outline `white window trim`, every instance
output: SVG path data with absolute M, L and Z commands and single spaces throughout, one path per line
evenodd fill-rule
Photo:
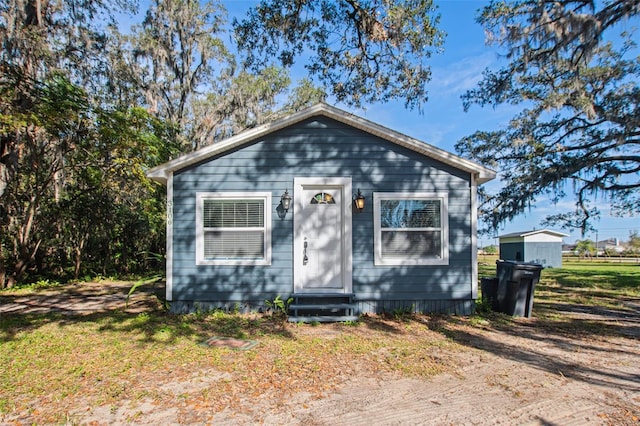
M 271 265 L 271 240 L 272 224 L 271 220 L 272 200 L 272 194 L 269 192 L 196 192 L 196 265 Z M 204 258 L 204 227 L 202 226 L 203 206 L 205 199 L 228 200 L 263 200 L 264 204 L 264 221 L 265 225 L 264 246 L 264 259 L 208 259 Z
M 173 283 L 173 260 L 174 256 L 173 251 L 173 238 L 174 234 L 173 213 L 174 196 L 173 185 L 173 173 L 169 172 L 167 179 L 167 202 L 166 209 L 167 207 L 166 218 L 166 278 L 165 283 L 166 301 L 172 301 Z
M 429 265 L 449 265 L 449 235 L 448 212 L 448 194 L 440 192 L 436 193 L 426 192 L 373 192 L 373 199 L 374 231 L 374 265 L 379 266 L 388 266 L 392 265 L 396 266 Z M 405 259 L 391 258 L 384 258 L 382 254 L 381 221 L 380 215 L 381 211 L 380 200 L 439 200 L 441 203 L 441 237 L 442 257 L 438 258 L 409 258 Z

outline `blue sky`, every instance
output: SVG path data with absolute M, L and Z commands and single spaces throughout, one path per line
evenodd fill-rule
M 353 109 L 340 104 L 336 106 L 422 141 L 455 153 L 454 145 L 458 140 L 479 130 L 494 130 L 505 126 L 518 110 L 512 106 L 501 106 L 495 109 L 474 107 L 468 112 L 464 113 L 460 96 L 473 87 L 480 79 L 484 68 L 496 68 L 500 63 L 499 51 L 494 47 L 486 47 L 483 28 L 475 22 L 476 11 L 489 2 L 478 0 L 436 0 L 441 17 L 440 28 L 447 33 L 443 53 L 431 58 L 432 79 L 428 86 L 429 102 L 423 106 L 423 113 L 406 110 L 402 102 L 368 105 L 365 110 Z M 574 201 L 568 198 L 555 206 L 546 199 L 540 199 L 530 210 L 506 224 L 496 235 L 542 228 L 541 222 L 547 215 L 574 209 Z M 627 242 L 631 230 L 640 231 L 640 218 L 618 218 L 610 215 L 606 200 L 594 200 L 602 212 L 600 222 L 593 223 L 599 232 L 587 234 L 585 238 L 602 240 L 608 238 L 616 238 Z M 257 4 L 258 0 L 222 0 L 223 5 L 227 8 L 229 21 L 234 17 L 241 18 L 248 8 Z M 573 242 L 582 237 L 578 231 L 555 229 L 571 235 L 564 242 Z M 485 236 L 481 238 L 481 245 L 493 244 L 497 239 Z M 139 16 L 144 16 L 147 1 L 141 0 Z M 501 182 L 497 179 L 488 184 L 492 188 L 498 188 Z M 295 80 L 304 77 L 294 72 L 291 77 Z M 635 25 L 640 26 L 636 20 Z
M 441 27 L 447 34 L 443 53 L 432 58 L 432 80 L 429 85 L 429 102 L 424 106 L 423 113 L 405 110 L 402 102 L 370 105 L 364 110 L 351 109 L 342 105 L 338 106 L 392 129 L 454 153 L 456 141 L 478 130 L 491 130 L 506 126 L 509 120 L 518 111 L 511 106 L 502 106 L 495 109 L 474 107 L 468 112 L 464 113 L 460 96 L 475 85 L 480 80 L 483 69 L 500 65 L 499 51 L 494 47 L 486 47 L 483 28 L 475 22 L 476 11 L 488 2 L 476 0 L 437 0 L 441 17 Z M 573 199 L 568 199 L 555 206 L 546 199 L 540 199 L 528 212 L 508 223 L 499 231 L 498 235 L 508 233 L 542 228 L 541 223 L 545 216 L 562 211 L 574 210 Z M 601 220 L 594 224 L 598 230 L 597 239 L 616 238 L 626 242 L 631 230 L 640 231 L 640 218 L 618 218 L 610 216 L 605 200 L 596 200 L 602 211 Z M 246 0 L 224 1 L 230 18 L 258 2 Z M 582 238 L 579 231 L 555 229 L 570 234 L 564 242 L 572 242 Z M 485 246 L 494 242 L 493 238 L 483 237 L 481 242 Z M 597 235 L 593 232 L 585 237 L 595 240 Z M 498 187 L 501 183 L 497 180 L 489 184 Z
M 509 119 L 519 110 L 511 106 L 501 106 L 496 109 L 472 107 L 469 112 L 464 113 L 460 96 L 475 85 L 480 79 L 483 70 L 488 67 L 497 67 L 500 63 L 499 52 L 496 47 L 486 46 L 482 27 L 475 22 L 476 11 L 487 2 L 465 0 L 447 0 L 438 2 L 441 18 L 441 28 L 448 33 L 445 43 L 444 52 L 432 61 L 433 78 L 429 86 L 430 99 L 423 116 L 403 110 L 393 114 L 386 105 L 372 106 L 366 114 L 370 118 L 404 133 L 453 152 L 455 142 L 477 130 L 492 130 L 507 126 Z M 499 234 L 542 228 L 541 222 L 547 215 L 574 209 L 574 199 L 567 199 L 555 206 L 547 199 L 540 199 L 529 211 L 505 225 Z M 606 200 L 595 200 L 594 204 L 600 206 L 602 213 L 600 221 L 595 224 L 600 240 L 614 237 L 626 241 L 631 230 L 640 230 L 640 218 L 617 218 L 610 215 Z M 564 240 L 571 242 L 582 238 L 579 231 L 559 230 L 571 235 Z M 585 237 L 595 240 L 597 236 L 593 232 Z M 488 185 L 499 186 L 500 182 L 496 180 Z

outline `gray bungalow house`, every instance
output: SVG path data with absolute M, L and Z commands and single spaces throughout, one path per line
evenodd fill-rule
M 167 260 L 166 295 L 173 312 L 189 312 L 197 309 L 238 308 L 244 311 L 263 309 L 266 300 L 294 298 L 290 319 L 303 321 L 352 318 L 361 313 L 402 310 L 471 314 L 477 294 L 477 185 L 495 178 L 495 171 L 331 106 L 321 103 L 272 123 L 257 127 L 149 170 L 148 177 L 167 186 Z

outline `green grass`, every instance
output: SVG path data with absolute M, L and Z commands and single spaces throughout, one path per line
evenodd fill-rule
M 538 290 L 550 292 L 550 296 L 570 302 L 576 302 L 578 297 L 586 295 L 592 296 L 597 303 L 598 297 L 611 298 L 640 297 L 640 263 L 619 263 L 611 261 L 565 261 L 562 268 L 552 268 L 542 269 L 541 280 L 538 286 Z M 496 256 L 480 256 L 479 271 L 479 277 L 488 277 L 496 275 Z
M 564 268 L 552 269 L 546 269 L 542 271 L 542 278 L 536 292 L 536 297 L 549 302 L 573 304 L 580 304 L 595 307 L 621 308 L 621 301 L 640 297 L 640 265 L 634 264 L 625 264 L 583 262 L 565 264 Z
M 637 304 L 640 300 L 640 263 L 622 263 L 613 261 L 573 260 L 569 261 L 565 259 L 562 268 L 550 268 L 541 270 L 541 278 L 535 289 L 533 314 L 538 326 L 568 332 L 614 334 L 619 332 L 609 321 L 579 319 L 567 313 L 573 312 L 592 313 L 611 318 L 613 322 L 616 316 L 623 316 L 637 311 Z M 481 256 L 479 268 L 479 277 L 496 276 L 495 258 L 486 257 L 484 263 Z M 489 315 L 496 326 L 500 322 L 507 327 L 513 321 L 509 317 L 498 315 Z M 480 304 L 481 314 L 486 311 L 486 306 Z
M 586 262 L 567 263 L 561 269 L 555 269 L 545 270 L 545 273 L 549 275 L 549 281 L 553 281 L 560 287 L 593 291 L 600 290 L 618 296 L 636 297 L 640 295 L 640 265 L 631 263 Z
M 168 396 L 157 389 L 170 382 L 187 381 L 195 371 L 213 370 L 232 377 L 207 388 L 198 404 L 209 404 L 211 409 L 233 405 L 232 395 L 248 394 L 257 397 L 274 394 L 284 399 L 299 391 L 320 395 L 332 389 L 354 372 L 354 364 L 372 374 L 383 371 L 392 372 L 412 377 L 427 377 L 455 367 L 433 357 L 433 346 L 455 350 L 456 345 L 441 334 L 430 330 L 426 322 L 416 321 L 410 323 L 378 318 L 363 318 L 359 327 L 348 324 L 313 326 L 288 324 L 262 315 L 238 315 L 215 312 L 209 314 L 171 315 L 159 309 L 139 314 L 130 314 L 118 311 L 82 316 L 51 314 L 21 314 L 3 315 L 0 324 L 0 414 L 28 413 L 30 421 L 40 424 L 66 423 L 77 406 L 91 407 L 118 404 L 121 400 L 137 401 L 147 397 L 160 404 Z M 259 345 L 251 351 L 236 351 L 220 348 L 206 348 L 199 344 L 214 334 L 259 340 Z
M 151 400 L 158 404 L 167 404 L 167 394 L 160 389 L 168 383 L 187 381 L 197 371 L 215 371 L 226 376 L 180 403 L 210 410 L 234 407 L 240 395 L 277 397 L 285 399 L 299 391 L 321 396 L 354 374 L 374 375 L 385 371 L 409 377 L 427 377 L 447 371 L 455 373 L 454 353 L 464 349 L 465 341 L 457 336 L 461 325 L 478 329 L 511 327 L 520 320 L 501 314 L 482 312 L 470 318 L 441 315 L 412 315 L 401 312 L 386 317 L 366 316 L 357 324 L 294 325 L 259 315 L 238 315 L 215 312 L 186 315 L 171 315 L 159 308 L 138 314 L 118 310 L 91 315 L 33 314 L 5 314 L 0 319 L 0 414 L 26 416 L 27 422 L 42 424 L 73 423 L 73 412 L 78 409 L 117 404 L 121 401 Z M 630 300 L 636 303 L 640 297 L 640 265 L 603 262 L 568 262 L 564 268 L 544 269 L 535 293 L 534 318 L 526 324 L 553 333 L 618 334 L 617 325 L 588 320 L 576 320 L 566 312 L 575 307 L 603 310 L 614 314 L 628 312 Z M 215 335 L 259 340 L 259 346 L 247 352 L 203 347 L 198 344 Z M 480 277 L 495 275 L 495 259 L 480 257 Z M 29 287 L 22 295 L 40 291 Z M 16 291 L 4 295 L 16 296 Z
M 565 263 L 564 268 L 543 270 L 541 281 L 536 289 L 534 301 L 534 312 L 541 323 L 549 327 L 562 328 L 569 332 L 598 334 L 603 335 L 618 333 L 617 318 L 629 315 L 636 315 L 640 298 L 640 265 L 586 261 L 586 262 Z M 577 321 L 574 316 L 564 314 L 568 312 L 580 312 L 587 315 Z M 596 315 L 601 319 L 594 319 L 588 315 Z

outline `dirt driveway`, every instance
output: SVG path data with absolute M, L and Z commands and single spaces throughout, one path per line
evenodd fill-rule
M 274 411 L 267 410 L 260 420 L 266 424 L 345 425 L 602 425 L 640 425 L 640 310 L 635 316 L 611 319 L 605 315 L 565 314 L 575 315 L 577 321 L 593 321 L 611 325 L 613 332 L 597 338 L 552 332 L 537 327 L 535 320 L 520 320 L 506 328 L 474 326 L 446 321 L 442 326 L 465 349 L 453 354 L 459 366 L 455 374 L 444 374 L 428 380 L 409 379 L 382 375 L 374 377 L 353 377 L 330 398 L 313 401 L 303 395 L 288 406 Z M 256 422 L 256 417 L 238 417 L 237 413 L 226 413 L 226 417 L 217 418 L 224 424 L 247 424 Z
M 554 306 L 557 313 L 580 325 L 574 332 L 570 326 L 561 329 L 549 328 L 536 319 L 521 319 L 506 322 L 464 319 L 455 321 L 435 317 L 433 325 L 459 344 L 460 349 L 446 355 L 453 358 L 457 366 L 452 374 L 442 374 L 429 379 L 409 379 L 387 373 L 368 375 L 352 374 L 332 393 L 320 399 L 310 394 L 301 393 L 287 401 L 253 398 L 249 395 L 240 396 L 240 409 L 222 411 L 213 416 L 215 424 L 322 425 L 483 425 L 487 424 L 550 425 L 640 425 L 640 306 L 637 301 L 630 301 L 632 310 L 585 310 L 578 306 Z M 123 284 L 103 285 L 99 287 L 78 286 L 69 294 L 52 293 L 0 301 L 0 315 L 16 312 L 39 312 L 52 308 L 70 314 L 122 308 L 128 287 Z M 154 424 L 190 424 L 189 418 L 173 406 L 160 406 L 137 401 L 119 407 L 103 406 L 82 414 L 80 422 L 84 424 Z M 205 368 L 191 372 L 189 377 L 167 382 L 158 376 L 157 388 L 180 396 L 200 391 L 207 386 L 215 386 L 220 374 Z M 291 327 L 291 333 L 317 333 L 319 339 L 331 339 L 335 334 L 330 324 L 316 327 Z M 140 292 L 134 295 L 128 309 L 142 311 L 149 308 L 150 293 Z M 585 325 L 598 331 L 584 334 Z

